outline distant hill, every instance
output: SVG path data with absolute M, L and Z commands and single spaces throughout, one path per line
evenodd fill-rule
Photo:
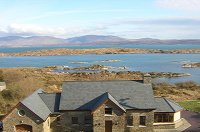
M 4 37 L 0 38 L 0 47 L 25 47 L 42 46 L 52 46 L 61 45 L 65 43 L 65 40 L 63 39 L 53 37 L 45 36 L 40 36 L 24 37 L 10 36 L 8 37 Z
M 66 40 L 67 43 L 80 44 L 100 44 L 105 43 L 103 44 L 108 43 L 120 43 L 130 41 L 127 39 L 121 38 L 116 36 L 112 36 L 96 35 L 84 35 L 86 36 L 75 37 L 67 39 Z
M 114 44 L 200 44 L 200 39 L 186 39 L 182 40 L 174 39 L 164 40 L 148 38 L 134 39 L 128 39 L 122 38 L 115 36 L 95 35 L 87 35 L 83 36 L 75 37 L 65 39 L 48 36 L 37 36 L 27 37 L 15 36 L 1 37 L 0 40 L 0 47 L 28 47 L 47 46 L 57 46 L 76 45 L 94 45 L 107 44 L 105 45 Z

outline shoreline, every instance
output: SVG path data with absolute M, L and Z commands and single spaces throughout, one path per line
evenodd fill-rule
M 0 57 L 13 56 L 54 56 L 71 55 L 79 55 L 96 54 L 133 54 L 200 54 L 200 49 L 184 49 L 168 50 L 150 49 L 129 48 L 107 48 L 89 49 L 72 49 L 64 48 L 60 48 L 58 49 L 50 49 L 42 50 L 28 51 L 12 53 L 0 53 Z

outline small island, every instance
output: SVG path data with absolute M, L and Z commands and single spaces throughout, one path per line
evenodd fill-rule
M 181 66 L 184 68 L 200 68 L 200 62 L 196 62 L 198 63 L 194 63 L 184 64 Z
M 130 48 L 107 48 L 89 49 L 75 49 L 62 48 L 58 49 L 49 49 L 43 50 L 27 51 L 15 53 L 0 53 L 0 56 L 51 56 L 68 55 L 75 55 L 92 54 L 156 54 L 154 53 L 159 54 L 200 54 L 200 49 L 182 49 L 168 50 L 152 49 L 148 49 Z M 106 62 L 110 62 L 108 59 Z

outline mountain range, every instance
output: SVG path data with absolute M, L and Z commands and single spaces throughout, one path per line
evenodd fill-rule
M 106 45 L 113 44 L 200 44 L 200 39 L 171 39 L 165 40 L 149 38 L 133 39 L 127 39 L 115 36 L 95 35 L 86 35 L 84 36 L 74 37 L 65 39 L 48 36 L 35 36 L 27 37 L 15 36 L 1 37 L 0 40 L 0 47 L 29 47 L 48 46 L 58 46 L 77 45 L 98 45 L 102 44 Z

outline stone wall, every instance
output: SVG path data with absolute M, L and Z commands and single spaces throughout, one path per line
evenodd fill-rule
M 103 105 L 97 110 L 93 113 L 93 128 L 94 132 L 100 132 L 105 131 L 105 120 L 111 120 L 113 124 L 112 127 L 113 132 L 125 132 L 123 131 L 130 132 L 149 132 L 153 131 L 154 113 L 152 110 L 129 110 L 125 113 L 117 106 L 111 102 L 107 102 L 109 103 Z M 110 107 L 114 110 L 113 111 L 112 115 L 108 116 L 105 116 L 105 110 L 104 110 L 106 106 Z M 140 126 L 139 124 L 140 116 L 146 116 L 146 126 Z M 128 116 L 133 116 L 133 126 L 127 126 L 127 121 L 126 121 Z
M 15 132 L 15 126 L 17 125 L 24 124 L 32 126 L 33 132 L 45 132 L 49 132 L 48 129 L 48 127 L 46 125 L 46 121 L 44 122 L 42 122 L 42 120 L 34 114 L 28 109 L 22 105 L 20 103 L 17 107 L 12 110 L 12 112 L 7 115 L 6 118 L 4 118 L 2 122 L 3 122 L 4 130 L 6 132 Z M 25 111 L 25 115 L 23 116 L 21 116 L 18 114 L 19 110 L 23 110 Z M 44 131 L 44 127 L 46 130 Z
M 92 115 L 90 111 L 64 111 L 66 112 L 61 112 L 61 119 L 60 117 L 61 121 L 60 119 L 61 127 L 61 131 L 72 132 L 82 131 L 91 132 L 92 130 L 92 124 L 88 125 L 90 124 L 85 124 L 85 117 L 88 116 L 91 118 L 92 121 Z M 72 124 L 72 117 L 78 117 L 78 124 Z
M 105 121 L 108 120 L 112 121 L 112 131 L 115 132 L 124 132 L 125 124 L 125 113 L 117 106 L 113 103 L 109 101 L 105 104 L 104 104 L 93 113 L 93 128 L 94 132 L 104 132 L 105 130 Z M 106 106 L 112 108 L 113 112 L 112 111 L 112 115 L 106 115 L 105 117 L 105 108 Z
M 175 124 L 173 123 L 158 123 L 160 124 L 155 124 L 154 127 L 154 129 L 174 129 L 175 128 Z
M 180 119 L 176 121 L 171 123 L 154 123 L 154 128 L 157 129 L 174 129 L 180 127 L 182 124 L 183 126 L 183 119 Z
M 149 132 L 153 131 L 154 114 L 155 113 L 151 110 L 127 110 L 126 115 L 127 116 L 133 116 L 133 126 L 127 126 L 126 124 L 126 127 L 125 131 L 128 132 Z M 146 118 L 145 126 L 140 126 L 140 116 L 145 116 Z
M 60 113 L 59 115 L 57 114 L 53 115 L 51 115 L 50 118 L 50 125 L 51 123 L 50 127 L 50 131 L 53 132 L 61 132 L 61 124 L 58 118 L 60 118 Z
M 50 132 L 50 117 L 48 117 L 44 123 L 43 121 L 43 132 Z

